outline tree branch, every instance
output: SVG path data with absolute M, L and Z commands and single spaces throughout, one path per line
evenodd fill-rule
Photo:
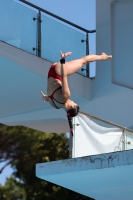
M 0 170 L 0 175 L 5 168 L 7 165 L 8 167 L 9 163 L 10 165 L 13 160 L 10 161 L 3 166 Z

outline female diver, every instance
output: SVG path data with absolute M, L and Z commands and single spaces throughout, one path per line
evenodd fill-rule
M 71 51 L 63 54 L 60 50 L 61 59 L 60 62 L 54 63 L 51 67 L 48 73 L 48 80 L 47 91 L 47 95 L 45 94 L 41 91 L 43 101 L 48 101 L 54 108 L 58 109 L 62 108 L 66 110 L 69 123 L 70 127 L 70 120 L 77 115 L 79 111 L 79 107 L 76 103 L 69 99 L 70 95 L 70 90 L 68 86 L 67 77 L 68 76 L 76 72 L 80 69 L 85 65 L 90 62 L 105 60 L 111 59 L 112 57 L 112 55 L 106 55 L 104 52 L 99 55 L 88 55 L 76 60 L 68 61 L 70 62 L 65 62 L 65 59 L 66 57 L 71 55 L 72 53 Z

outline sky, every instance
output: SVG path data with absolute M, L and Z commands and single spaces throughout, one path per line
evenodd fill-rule
M 59 0 L 28 0 L 29 2 L 42 8 L 48 11 L 65 19 L 80 26 L 89 30 L 93 30 L 96 29 L 96 13 L 95 8 L 96 0 L 71 0 L 67 1 Z M 10 177 L 10 175 L 13 171 L 10 166 L 9 166 L 5 168 L 2 174 L 0 174 L 0 184 L 4 185 L 6 177 Z M 90 54 L 95 54 L 95 38 L 96 34 L 95 33 L 93 34 L 89 34 L 89 42 L 90 48 L 89 50 Z M 95 76 L 95 63 L 92 63 L 90 67 L 91 67 L 91 75 L 92 77 Z M 18 2 L 23 5 L 25 4 L 23 3 L 22 3 L 18 0 L 9 0 L 12 1 Z M 4 164 L 0 164 L 0 170 L 3 165 Z
M 65 4 L 63 0 L 28 0 L 29 2 L 42 8 L 63 18 L 74 23 L 83 27 L 87 29 L 91 30 L 96 28 L 95 21 L 95 0 L 79 0 L 65 1 Z M 14 0 L 14 1 L 18 2 L 20 0 Z

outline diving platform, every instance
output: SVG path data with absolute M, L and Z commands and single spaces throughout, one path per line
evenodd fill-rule
M 119 200 L 117 199 L 124 200 L 132 200 L 133 194 L 133 150 L 127 150 L 129 151 L 116 152 L 104 154 L 88 156 L 70 159 L 55 161 L 46 163 L 42 163 L 36 164 L 36 176 L 41 179 L 55 184 L 92 198 L 98 200 Z

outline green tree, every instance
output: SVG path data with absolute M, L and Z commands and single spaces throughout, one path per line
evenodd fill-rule
M 6 161 L 7 163 L 0 171 L 1 173 L 8 164 L 10 164 L 14 170 L 13 176 L 7 180 L 5 186 L 0 186 L 0 195 L 2 196 L 1 200 L 8 200 L 10 195 L 10 200 L 14 199 L 19 200 L 43 200 L 41 199 L 50 200 L 65 200 L 76 199 L 74 200 L 91 199 L 84 196 L 53 184 L 38 178 L 35 175 L 35 164 L 40 163 L 58 160 L 67 159 L 68 157 L 68 139 L 65 134 L 49 133 L 44 133 L 20 126 L 16 127 L 11 127 L 0 125 L 0 162 Z M 14 190 L 12 189 L 14 186 Z
M 14 177 L 14 176 L 9 177 L 11 178 L 7 178 L 7 180 L 5 186 L 1 186 L 0 184 L 0 200 L 26 200 L 26 193 L 23 187 L 23 184 L 19 181 L 17 181 Z

